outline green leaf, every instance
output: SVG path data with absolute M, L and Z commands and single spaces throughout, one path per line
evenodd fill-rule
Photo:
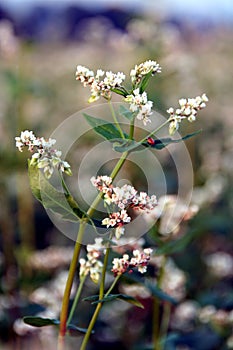
M 39 317 L 35 316 L 25 316 L 23 319 L 24 323 L 35 327 L 54 326 L 59 326 L 60 322 L 60 320 L 56 319 L 52 319 Z M 67 325 L 67 331 L 73 335 L 79 335 L 87 332 L 87 330 L 86 328 L 82 328 L 72 324 L 68 324 L 70 325 Z M 94 333 L 93 330 L 92 333 Z
M 88 331 L 87 330 L 86 328 L 79 327 L 75 325 L 71 324 L 70 324 L 68 325 L 67 326 L 67 330 L 71 336 L 78 336 L 81 334 L 79 333 L 84 334 Z M 91 334 L 94 334 L 94 331 L 92 330 Z
M 114 92 L 119 95 L 126 97 L 128 94 L 128 92 L 123 88 L 115 88 L 110 90 L 113 92 Z
M 49 209 L 56 213 L 60 214 L 64 220 L 67 220 L 77 222 L 77 220 L 82 218 L 86 216 L 85 212 L 79 209 L 78 205 L 74 199 L 70 194 L 66 194 L 62 192 L 60 192 L 50 184 L 41 171 L 35 165 L 31 165 L 28 162 L 28 170 L 30 182 L 31 189 L 33 194 L 41 203 L 46 209 Z
M 136 113 L 132 112 L 124 106 L 122 105 L 120 105 L 119 110 L 119 114 L 125 117 L 129 120 L 132 121 L 134 119 L 135 115 L 135 114 Z
M 141 302 L 138 301 L 138 300 L 131 296 L 123 294 L 110 294 L 106 297 L 103 297 L 105 298 L 98 300 L 99 296 L 98 295 L 94 295 L 86 298 L 82 300 L 88 301 L 92 301 L 92 304 L 96 304 L 106 302 L 112 301 L 116 299 L 121 300 L 122 300 L 129 303 L 141 308 L 145 308 L 144 307 Z
M 157 248 L 156 253 L 156 255 L 161 255 L 165 254 L 166 255 L 175 253 L 183 251 L 187 245 L 191 242 L 192 239 L 194 239 L 196 232 L 196 230 L 194 230 L 190 232 L 185 234 L 184 236 L 180 238 L 175 241 L 171 241 L 163 244 L 162 246 Z
M 122 153 L 126 151 L 139 151 L 144 150 L 144 148 L 142 144 L 130 139 L 120 139 L 116 140 L 111 140 L 113 143 L 113 149 L 118 152 Z
M 54 325 L 56 326 L 59 325 L 60 321 L 56 319 L 52 319 L 39 317 L 33 316 L 25 316 L 23 319 L 24 323 L 25 323 L 32 326 L 36 327 L 40 327 Z
M 158 139 L 154 140 L 154 144 L 150 145 L 152 144 L 146 143 L 141 143 L 144 145 L 142 146 L 154 148 L 160 150 L 164 148 L 170 144 L 173 143 L 178 143 L 186 140 L 200 133 L 203 130 L 200 130 L 193 133 L 189 134 L 179 139 L 174 139 L 168 138 Z
M 145 75 L 141 81 L 140 86 L 140 93 L 142 94 L 144 92 L 148 85 L 150 79 L 152 75 L 152 69 L 150 72 Z
M 135 275 L 127 275 L 127 278 L 125 275 L 126 280 L 137 283 L 144 286 L 145 287 L 150 291 L 152 295 L 162 300 L 170 302 L 175 305 L 177 302 L 174 298 L 164 292 L 159 288 L 157 287 L 155 283 L 148 279 L 147 278 Z
M 95 131 L 95 132 L 99 134 L 103 137 L 108 140 L 117 139 L 122 139 L 120 131 L 116 128 L 114 124 L 106 122 L 106 120 L 104 120 L 90 116 L 85 113 L 83 115 L 89 124 Z M 126 134 L 124 134 L 127 139 L 128 135 Z
M 30 165 L 30 160 L 28 160 L 28 171 L 30 186 L 33 194 L 38 201 L 42 202 L 42 200 L 40 190 L 40 183 L 39 170 L 36 166 Z
M 86 300 L 92 301 L 92 304 L 96 304 L 103 303 L 117 299 L 125 301 L 128 303 L 132 304 L 143 309 L 144 307 L 140 301 L 139 301 L 133 297 L 129 296 L 131 295 L 121 294 L 109 294 L 109 295 L 103 298 L 104 299 L 99 299 L 98 300 L 99 296 L 93 295 L 90 297 L 83 299 Z
M 100 295 L 94 295 L 90 296 L 83 298 L 83 301 L 94 301 L 98 300 L 99 296 Z
M 175 305 L 178 303 L 174 298 L 164 292 L 159 288 L 154 283 L 149 280 L 145 279 L 144 284 L 147 289 L 152 293 L 152 295 L 162 300 L 167 301 Z
M 135 306 L 139 307 L 140 308 L 144 308 L 143 304 L 140 302 L 135 298 L 131 296 L 123 294 L 119 294 L 121 295 L 116 299 L 119 299 L 134 305 Z
M 178 143 L 186 140 L 200 133 L 202 131 L 200 130 L 198 131 L 187 135 L 179 139 L 165 138 L 160 139 L 156 139 L 154 140 L 154 144 L 150 144 L 147 142 L 143 142 L 141 143 L 134 140 L 128 139 L 112 139 L 111 142 L 113 142 L 113 149 L 118 152 L 122 153 L 126 151 L 142 151 L 144 147 L 149 147 L 154 148 L 158 150 L 160 150 L 172 143 Z

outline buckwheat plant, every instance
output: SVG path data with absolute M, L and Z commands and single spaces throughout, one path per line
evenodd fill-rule
M 179 100 L 179 109 L 171 108 L 167 109 L 168 119 L 157 128 L 140 139 L 135 134 L 135 124 L 137 119 L 144 125 L 151 123 L 153 102 L 149 100 L 146 90 L 150 78 L 161 73 L 161 66 L 155 61 L 149 60 L 135 66 L 129 74 L 129 78 L 125 85 L 126 75 L 122 72 L 104 71 L 100 69 L 95 72 L 86 67 L 78 65 L 76 72 L 76 80 L 90 90 L 89 102 L 93 103 L 101 98 L 105 99 L 108 103 L 112 117 L 112 123 L 107 123 L 98 118 L 85 114 L 83 116 L 97 134 L 108 140 L 116 151 L 120 152 L 121 156 L 110 174 L 94 175 L 90 180 L 96 191 L 96 197 L 86 212 L 80 208 L 65 182 L 62 174 L 72 175 L 70 163 L 62 159 L 62 153 L 55 148 L 56 140 L 50 138 L 38 137 L 32 131 L 24 130 L 16 139 L 16 146 L 21 153 L 26 147 L 32 155 L 28 162 L 29 175 L 31 188 L 33 193 L 46 209 L 50 209 L 61 214 L 62 205 L 58 204 L 62 195 L 65 199 L 69 209 L 69 213 L 79 224 L 79 230 L 77 235 L 60 313 L 60 320 L 46 319 L 39 317 L 25 317 L 23 321 L 34 326 L 54 325 L 59 327 L 58 350 L 65 349 L 65 337 L 71 330 L 84 334 L 80 349 L 85 350 L 94 330 L 95 322 L 104 303 L 116 299 L 120 299 L 139 307 L 143 307 L 142 303 L 132 296 L 120 293 L 114 295 L 112 292 L 123 275 L 131 279 L 135 275 L 135 281 L 149 290 L 155 300 L 154 307 L 152 349 L 161 349 L 161 338 L 167 334 L 164 325 L 168 320 L 168 308 L 164 308 L 165 318 L 162 323 L 162 330 L 159 329 L 159 298 L 171 304 L 174 300 L 162 290 L 164 284 L 163 275 L 167 273 L 165 255 L 159 264 L 155 257 L 168 243 L 169 238 L 163 239 L 156 238 L 155 249 L 148 247 L 145 240 L 141 239 L 136 244 L 132 238 L 127 239 L 127 226 L 137 217 L 148 215 L 152 216 L 158 205 L 156 194 L 137 191 L 133 186 L 126 184 L 121 187 L 115 185 L 114 180 L 124 164 L 130 152 L 141 149 L 151 149 L 155 151 L 162 149 L 171 143 L 178 142 L 194 135 L 194 133 L 175 140 L 170 137 L 163 139 L 155 138 L 158 131 L 167 126 L 169 134 L 173 135 L 183 121 L 194 122 L 199 111 L 205 107 L 208 99 L 205 94 L 192 98 L 183 98 Z M 95 310 L 86 329 L 81 328 L 76 324 L 71 323 L 77 306 L 87 277 L 98 287 L 98 295 L 90 296 L 86 298 L 96 306 Z M 85 251 L 85 255 L 80 255 L 84 235 L 88 223 L 97 231 L 99 227 L 105 228 L 106 235 L 102 238 L 96 238 L 94 244 L 88 244 Z M 120 106 L 119 113 L 129 121 L 130 125 L 128 133 L 120 123 L 111 102 L 113 94 L 120 95 L 124 104 Z M 76 294 L 71 308 L 68 313 L 71 290 L 77 270 L 79 275 L 79 283 L 76 289 Z M 100 202 L 103 202 L 107 213 L 101 220 L 96 216 L 96 210 Z M 62 190 L 58 191 L 48 180 L 53 177 L 58 172 Z M 157 278 L 153 280 L 149 279 L 147 268 L 151 261 L 153 269 L 156 264 Z M 107 273 L 112 275 L 110 286 L 105 283 Z M 146 274 L 144 278 L 139 277 Z

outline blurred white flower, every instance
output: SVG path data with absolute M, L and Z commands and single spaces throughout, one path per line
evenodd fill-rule
M 176 266 L 172 259 L 168 259 L 165 265 L 164 270 L 164 276 L 162 280 L 161 287 L 163 291 L 170 295 L 175 299 L 178 301 L 182 300 L 185 297 L 186 291 L 185 285 L 186 281 L 186 277 L 185 273 Z
M 204 307 L 199 311 L 199 320 L 203 323 L 209 323 L 213 315 L 215 314 L 216 310 L 215 306 L 211 305 L 208 305 Z
M 53 147 L 57 140 L 49 138 L 50 139 L 46 140 L 42 137 L 40 138 L 36 137 L 32 131 L 24 130 L 26 131 L 22 131 L 19 137 L 15 137 L 16 146 L 21 153 L 24 147 L 26 146 L 30 152 L 36 152 L 32 156 L 30 164 L 38 167 L 39 169 L 42 168 L 46 177 L 46 178 L 50 178 L 54 172 L 54 168 L 57 168 L 59 171 L 64 172 L 68 175 L 72 175 L 71 169 L 69 163 L 61 159 L 62 152 L 55 149 Z
M 173 312 L 171 323 L 173 328 L 176 329 L 180 330 L 185 331 L 192 329 L 195 323 L 196 318 L 197 318 L 200 307 L 198 303 L 192 300 L 186 300 L 180 304 L 176 307 L 174 313 Z
M 216 252 L 205 257 L 205 261 L 208 267 L 211 274 L 219 278 L 221 278 L 233 275 L 233 257 L 229 254 L 225 252 Z
M 91 279 L 94 283 L 98 283 L 102 270 L 103 264 L 101 260 L 99 259 L 104 252 L 105 247 L 102 244 L 102 238 L 95 238 L 95 243 L 91 245 L 91 244 L 87 245 L 87 252 L 86 259 L 82 258 L 79 260 L 80 266 L 79 271 L 79 275 L 81 278 L 88 275 L 89 273 Z

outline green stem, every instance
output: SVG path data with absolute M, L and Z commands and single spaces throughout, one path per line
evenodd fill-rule
M 110 250 L 109 246 L 108 248 L 107 246 L 106 250 L 102 272 L 101 280 L 100 284 L 99 297 L 99 301 L 101 298 L 102 300 L 104 295 L 105 281 L 106 271 L 107 269 L 108 261 Z
M 108 290 L 105 294 L 104 297 L 107 297 L 111 292 L 122 275 L 118 275 L 114 280 L 112 284 Z
M 108 100 L 108 102 L 111 112 L 112 116 L 118 130 L 119 131 L 122 138 L 123 139 L 125 139 L 125 136 L 121 128 L 115 113 L 114 109 L 112 105 L 111 100 Z
M 63 297 L 62 307 L 60 317 L 60 326 L 58 342 L 58 350 L 64 350 L 64 338 L 66 331 L 66 326 L 70 294 L 74 278 L 78 260 L 81 248 L 81 244 L 86 225 L 86 221 L 83 220 L 80 224 L 79 231 L 76 242 L 68 276 L 66 284 L 65 291 Z M 91 321 L 89 325 L 88 330 L 84 338 L 81 350 L 85 349 L 91 333 L 101 308 L 102 304 L 98 304 L 94 313 Z M 128 155 L 127 151 L 122 154 L 121 159 L 119 159 L 110 176 L 113 180 L 115 178 L 123 165 Z M 109 247 L 106 252 L 105 259 L 105 264 L 103 268 L 102 280 L 101 282 L 99 299 L 103 298 L 104 292 L 104 287 L 108 256 L 109 252 Z M 92 203 L 90 207 L 87 212 L 87 215 L 91 217 L 94 213 L 98 205 L 102 198 L 102 194 L 100 192 Z M 116 118 L 115 113 L 111 104 L 109 103 L 112 114 L 116 124 L 120 128 L 119 131 L 124 139 L 124 135 Z M 131 122 L 131 138 L 133 138 L 134 127 Z M 73 310 L 68 320 L 70 321 L 73 314 Z M 75 304 L 74 310 L 76 306 Z
M 81 345 L 80 350 L 85 350 L 90 337 L 91 333 L 96 321 L 99 314 L 100 310 L 102 306 L 102 304 L 100 303 L 98 303 L 94 313 L 88 327 L 88 329 L 84 337 L 83 341 Z
M 171 305 L 169 302 L 165 302 L 164 305 L 163 314 L 162 318 L 160 331 L 159 338 L 162 339 L 164 338 L 164 345 L 165 343 L 165 338 L 167 334 L 169 323 L 170 319 Z M 161 350 L 165 349 L 164 348 L 163 344 L 161 347 Z
M 123 152 L 121 157 L 115 167 L 110 175 L 110 176 L 114 181 L 114 179 L 122 167 L 127 157 L 129 152 L 125 151 L 127 152 Z
M 79 256 L 81 248 L 81 243 L 83 236 L 85 228 L 86 223 L 85 221 L 81 221 L 77 238 L 75 245 L 74 251 L 70 266 L 67 280 L 64 293 L 63 298 L 60 316 L 60 322 L 59 337 L 62 344 L 61 338 L 65 337 L 66 329 L 66 323 L 67 319 L 70 294 L 75 274 Z M 63 347 L 59 347 L 60 350 Z
M 133 119 L 130 124 L 130 128 L 129 137 L 132 141 L 133 138 L 134 132 L 134 119 Z
M 75 298 L 73 302 L 71 310 L 69 314 L 69 316 L 67 320 L 67 324 L 70 324 L 72 320 L 73 316 L 74 313 L 78 303 L 83 287 L 84 283 L 86 279 L 86 276 L 83 276 L 80 280 L 80 282 L 76 293 Z
M 114 180 L 115 176 L 116 177 L 124 163 L 128 155 L 128 152 L 124 152 L 114 168 L 111 174 L 110 173 L 110 177 Z M 96 209 L 96 208 L 101 200 L 103 195 L 102 194 L 101 192 L 100 192 L 91 204 L 90 207 L 87 212 L 87 214 L 90 218 L 93 215 Z
M 139 141 L 137 142 L 142 143 L 147 140 L 147 138 L 152 136 L 159 131 L 165 126 L 172 121 L 169 119 L 167 120 L 157 128 L 155 129 L 145 137 Z
M 84 337 L 83 341 L 81 345 L 80 350 L 85 350 L 91 334 L 96 321 L 100 311 L 102 307 L 102 303 L 98 303 L 94 313 L 89 324 L 87 331 Z M 109 253 L 110 253 L 110 249 L 109 246 L 106 250 L 103 267 L 102 272 L 102 274 L 100 284 L 99 296 L 99 300 L 103 299 L 104 295 L 105 279 L 106 272 L 107 268 Z
M 159 311 L 160 303 L 158 298 L 154 297 L 153 300 L 153 317 L 152 321 L 153 327 L 153 331 L 152 340 L 154 347 L 153 349 L 156 350 L 160 350 L 159 332 Z
M 82 239 L 86 225 L 86 221 L 82 221 L 80 225 L 78 234 L 74 250 L 73 256 L 70 267 L 69 273 L 65 290 L 63 298 L 61 313 L 60 318 L 60 331 L 59 333 L 62 338 L 65 334 L 66 330 L 66 322 L 68 311 L 69 298 L 72 285 L 74 277 L 81 246 Z M 127 157 L 128 152 L 124 152 L 113 170 L 110 176 L 114 179 L 120 170 L 124 163 Z M 87 213 L 88 216 L 92 216 L 96 208 L 102 197 L 100 192 L 92 203 Z
M 159 313 L 160 303 L 159 299 L 158 299 L 154 297 L 153 314 L 153 334 L 152 339 L 154 347 L 152 348 L 155 350 L 162 350 L 161 347 L 161 342 L 159 322 Z M 160 273 L 158 279 L 157 285 L 160 289 L 164 276 L 165 272 L 166 258 L 164 255 L 164 259 L 162 265 L 160 269 Z

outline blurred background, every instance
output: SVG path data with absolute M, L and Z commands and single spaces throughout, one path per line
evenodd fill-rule
M 233 78 L 233 4 L 231 0 L 186 1 L 182 0 L 161 0 L 154 2 L 147 0 L 102 0 L 84 1 L 0 0 L 0 230 L 0 349 L 55 349 L 53 332 L 50 328 L 40 331 L 24 326 L 21 318 L 25 315 L 33 315 L 46 312 L 58 317 L 66 275 L 72 253 L 73 242 L 64 237 L 52 224 L 43 208 L 32 197 L 28 181 L 26 163 L 27 155 L 16 152 L 14 138 L 23 129 L 34 130 L 36 134 L 46 137 L 66 118 L 77 111 L 88 106 L 89 92 L 75 81 L 75 71 L 78 64 L 94 69 L 130 72 L 133 67 L 147 59 L 156 60 L 162 67 L 162 73 L 151 82 L 148 89 L 149 97 L 158 111 L 166 115 L 166 109 L 172 106 L 176 107 L 180 97 L 194 97 L 205 92 L 209 98 L 208 107 L 200 113 L 197 124 L 183 126 L 182 134 L 201 129 L 203 134 L 187 142 L 194 169 L 194 184 L 193 203 L 200 208 L 197 215 L 182 229 L 182 233 L 195 232 L 185 249 L 172 253 L 173 262 L 186 277 L 183 281 L 184 292 L 180 298 L 180 308 L 174 308 L 169 326 L 169 334 L 174 336 L 166 343 L 166 350 L 218 350 L 233 349 L 232 321 L 233 291 L 233 259 L 232 255 L 233 199 L 233 117 Z M 139 312 L 133 308 L 112 306 L 104 311 L 98 326 L 100 330 L 89 349 L 115 349 L 146 349 L 145 345 L 150 337 L 150 295 L 138 295 L 145 302 L 145 310 Z M 173 170 L 168 158 L 164 152 L 163 161 L 168 170 L 169 194 L 175 194 L 176 189 L 172 181 Z M 86 305 L 82 322 L 85 327 L 90 311 Z M 82 145 L 81 155 L 91 145 L 88 137 L 86 144 Z M 75 338 L 70 344 L 71 348 L 79 341 Z M 120 319 L 121 327 L 115 327 Z

